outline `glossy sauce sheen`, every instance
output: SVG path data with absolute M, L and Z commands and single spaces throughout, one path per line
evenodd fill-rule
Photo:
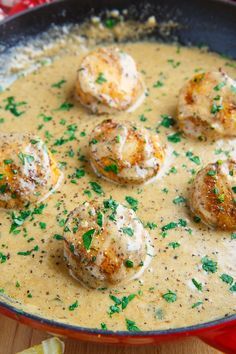
M 224 68 L 231 77 L 236 78 L 236 67 L 233 62 L 217 55 L 205 52 L 199 49 L 185 48 L 155 43 L 140 42 L 122 45 L 121 48 L 126 51 L 135 59 L 149 93 L 145 100 L 135 111 L 116 114 L 113 118 L 138 122 L 154 131 L 158 128 L 162 142 L 168 146 L 169 156 L 161 175 L 148 183 L 137 186 L 120 186 L 96 177 L 86 158 L 88 154 L 89 135 L 94 126 L 107 117 L 92 115 L 75 100 L 73 95 L 77 70 L 83 54 L 75 56 L 66 54 L 52 63 L 25 77 L 20 78 L 8 89 L 0 95 L 0 118 L 6 119 L 0 126 L 2 132 L 21 132 L 30 131 L 40 136 L 47 144 L 53 153 L 54 158 L 61 164 L 64 176 L 61 188 L 45 202 L 46 206 L 41 215 L 34 215 L 34 220 L 28 219 L 18 228 L 19 234 L 9 233 L 11 218 L 7 211 L 0 211 L 0 252 L 5 255 L 9 255 L 9 259 L 0 264 L 0 286 L 2 293 L 19 302 L 16 307 L 55 320 L 87 327 L 101 328 L 102 322 L 111 330 L 126 330 L 126 319 L 134 321 L 140 330 L 154 330 L 185 326 L 216 319 L 235 313 L 236 305 L 235 292 L 229 290 L 231 285 L 223 282 L 220 277 L 223 273 L 229 275 L 236 281 L 236 240 L 230 232 L 216 231 L 194 221 L 188 206 L 189 191 L 194 173 L 210 162 L 226 158 L 227 154 L 236 158 L 235 139 L 225 139 L 214 143 L 196 141 L 178 136 L 167 138 L 177 132 L 175 126 L 166 127 L 161 124 L 163 114 L 175 117 L 178 93 L 185 81 L 193 76 L 197 70 L 216 70 L 220 67 Z M 94 192 L 89 182 L 97 182 L 103 189 L 105 199 L 111 197 L 127 206 L 126 196 L 131 196 L 138 201 L 137 214 L 144 224 L 150 223 L 152 230 L 148 229 L 155 247 L 155 254 L 149 267 L 139 279 L 107 290 L 89 290 L 84 288 L 70 276 L 63 258 L 63 243 L 57 235 L 62 235 L 65 221 L 69 212 L 83 202 L 103 195 Z M 115 302 L 109 297 L 110 293 L 120 299 L 131 294 L 136 295 L 125 309 L 109 317 L 110 307 Z M 26 101 L 27 105 L 20 107 L 25 112 L 17 118 L 4 108 L 5 104 L 4 99 L 13 95 L 16 102 Z M 203 271 L 201 259 L 206 256 L 217 263 L 217 271 L 213 273 Z M 168 290 L 177 295 L 173 302 L 166 302 Z M 63 110 L 58 108 L 65 102 L 70 102 L 75 106 Z M 77 139 L 64 141 L 69 139 L 68 125 L 77 124 L 69 128 Z M 162 228 L 171 222 L 175 223 L 175 228 L 166 231 Z M 16 253 L 30 250 L 37 249 L 26 257 Z M 202 284 L 202 292 L 193 284 L 192 279 Z M 51 85 L 66 80 L 58 88 Z M 75 177 L 76 168 L 85 172 L 79 172 Z

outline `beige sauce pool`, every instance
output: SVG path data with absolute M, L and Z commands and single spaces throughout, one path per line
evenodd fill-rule
M 236 313 L 236 293 L 229 290 L 230 285 L 221 280 L 220 276 L 224 273 L 236 279 L 236 241 L 230 232 L 214 231 L 201 224 L 194 222 L 186 202 L 173 202 L 179 196 L 188 197 L 191 180 L 199 169 L 209 162 L 225 158 L 229 155 L 236 158 L 235 140 L 226 140 L 213 143 L 204 143 L 180 137 L 179 142 L 174 143 L 167 140 L 167 136 L 176 133 L 175 127 L 159 127 L 161 138 L 169 147 L 171 152 L 163 177 L 145 185 L 127 187 L 120 187 L 96 177 L 86 159 L 89 133 L 96 124 L 104 119 L 91 114 L 72 98 L 76 74 L 81 57 L 67 54 L 52 63 L 25 77 L 20 78 L 8 89 L 0 95 L 0 118 L 4 118 L 4 122 L 0 124 L 0 129 L 5 132 L 15 131 L 19 132 L 32 131 L 45 140 L 64 172 L 64 180 L 60 190 L 45 202 L 46 206 L 41 215 L 35 215 L 32 221 L 29 217 L 20 228 L 18 234 L 9 233 L 11 218 L 8 212 L 0 210 L 0 252 L 9 258 L 6 262 L 0 263 L 0 285 L 1 293 L 17 301 L 18 308 L 55 320 L 80 326 L 101 328 L 102 322 L 111 330 L 126 330 L 125 318 L 134 321 L 141 330 L 156 330 L 191 325 Z M 152 231 L 148 229 L 155 245 L 155 254 L 150 266 L 140 279 L 125 285 L 108 290 L 88 290 L 84 288 L 70 276 L 63 260 L 63 242 L 54 238 L 55 234 L 62 235 L 67 214 L 81 202 L 100 196 L 91 189 L 90 180 L 99 183 L 108 199 L 110 195 L 116 200 L 126 205 L 125 196 L 131 196 L 138 200 L 137 216 L 145 223 L 156 223 Z M 231 77 L 236 77 L 236 69 L 225 58 L 196 49 L 184 48 L 156 43 L 141 42 L 122 45 L 122 48 L 134 57 L 142 74 L 149 93 L 142 105 L 135 112 L 118 114 L 116 118 L 122 120 L 132 120 L 154 130 L 159 126 L 163 114 L 175 117 L 178 92 L 183 83 L 197 71 L 216 70 L 220 67 L 224 68 Z M 137 294 L 124 311 L 108 316 L 109 309 L 114 303 L 108 295 L 112 294 L 120 298 L 132 294 Z M 24 112 L 19 118 L 4 110 L 4 99 L 13 95 L 16 102 L 26 101 L 27 105 L 18 108 Z M 217 262 L 218 270 L 214 274 L 205 272 L 202 268 L 201 259 L 205 256 Z M 61 145 L 57 140 L 61 138 L 68 139 L 68 127 L 72 124 L 77 124 L 72 129 L 76 138 Z M 177 295 L 176 301 L 168 302 L 162 296 L 169 290 Z M 175 221 L 179 226 L 163 234 L 162 227 Z M 185 154 L 190 151 L 201 159 L 199 166 Z M 77 168 L 85 170 L 85 175 L 80 178 L 71 177 Z M 57 110 L 65 102 L 74 103 L 73 107 L 67 110 Z M 192 282 L 193 278 L 202 285 L 202 291 L 198 290 Z M 28 257 L 17 253 L 31 250 L 36 248 Z M 51 86 L 62 80 L 67 80 L 58 88 Z

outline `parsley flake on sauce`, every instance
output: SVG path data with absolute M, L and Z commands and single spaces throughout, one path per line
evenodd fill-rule
M 181 136 L 183 135 L 179 132 L 175 133 L 171 135 L 168 135 L 167 137 L 168 141 L 173 143 L 177 143 L 181 141 Z
M 67 83 L 65 82 L 67 81 L 63 79 L 57 82 L 52 84 L 51 87 L 54 88 L 61 88 L 63 84 Z
M 174 249 L 175 249 L 181 246 L 180 245 L 178 242 L 170 242 L 168 245 L 168 246 L 173 248 Z
M 179 204 L 186 203 L 186 198 L 182 196 L 178 196 L 173 199 L 173 203 L 178 205 Z
M 157 127 L 162 126 L 166 128 L 169 128 L 174 125 L 175 125 L 175 120 L 170 116 L 166 114 L 162 114 L 161 116 L 162 120 L 159 126 Z
M 74 311 L 77 307 L 78 309 L 79 304 L 77 299 L 75 302 L 68 307 L 69 309 L 69 311 Z
M 0 253 L 0 263 L 5 263 L 7 260 L 7 256 L 5 255 L 1 252 Z
M 201 301 L 199 301 L 195 303 L 191 306 L 191 308 L 195 308 L 198 307 L 204 303 Z
M 108 313 L 111 318 L 114 313 L 119 313 L 125 309 L 128 305 L 136 296 L 135 294 L 131 294 L 127 296 L 123 296 L 120 300 L 117 296 L 111 294 L 109 295 L 110 299 L 114 302 L 114 305 L 111 305 L 109 308 L 109 309 Z
M 40 248 L 36 245 L 33 249 L 26 251 L 20 251 L 16 254 L 18 255 L 23 256 L 28 256 L 32 254 L 33 252 L 37 252 L 39 249 Z
M 194 162 L 196 165 L 201 165 L 201 160 L 199 156 L 195 156 L 191 151 L 187 151 L 189 152 L 186 152 L 186 157 L 188 157 L 190 161 Z
M 196 288 L 200 291 L 202 291 L 202 283 L 200 283 L 196 280 L 193 278 L 192 277 L 192 282 Z
M 14 116 L 18 117 L 22 115 L 26 111 L 20 111 L 19 112 L 18 107 L 26 105 L 26 101 L 16 102 L 14 97 L 12 96 L 7 98 L 3 101 L 6 101 L 7 103 L 5 107 L 5 110 L 10 111 Z
M 107 326 L 103 321 L 100 325 L 102 330 L 108 330 Z
M 217 262 L 214 261 L 210 259 L 206 256 L 204 257 L 203 257 L 201 261 L 202 263 L 202 267 L 205 271 L 209 273 L 213 273 L 217 272 Z
M 133 209 L 135 211 L 137 211 L 138 207 L 138 200 L 130 196 L 126 196 L 125 199 L 130 206 L 132 210 Z
M 130 320 L 126 318 L 126 327 L 128 331 L 133 332 L 139 332 L 141 331 L 134 321 Z
M 104 194 L 104 192 L 102 188 L 97 182 L 92 182 L 93 181 L 89 182 L 89 183 L 91 187 L 94 192 L 100 195 Z
M 159 80 L 155 82 L 153 86 L 155 88 L 160 88 L 164 86 L 164 83 L 161 81 Z
M 233 281 L 233 277 L 227 274 L 222 274 L 220 277 L 221 280 L 226 283 L 232 285 L 234 280 Z
M 172 303 L 176 301 L 177 300 L 177 296 L 176 293 L 175 293 L 170 290 L 168 290 L 168 292 L 162 295 L 162 298 L 166 300 L 168 303 Z
M 69 111 L 70 109 L 74 107 L 75 106 L 71 103 L 67 102 L 63 102 L 59 107 L 57 110 L 62 111 Z

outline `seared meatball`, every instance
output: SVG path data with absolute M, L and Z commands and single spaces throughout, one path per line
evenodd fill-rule
M 91 109 L 92 112 L 97 113 L 110 113 L 116 111 L 122 111 L 127 109 L 135 103 L 139 99 L 144 98 L 144 88 L 137 70 L 135 62 L 131 56 L 117 48 L 99 48 L 90 53 L 85 56 L 80 65 L 77 76 L 76 85 L 76 96 L 82 104 Z
M 48 197 L 58 186 L 61 178 L 61 174 L 55 162 L 47 148 L 41 139 L 31 134 L 20 134 L 16 133 L 8 134 L 0 133 L 0 208 L 21 208 L 30 203 L 40 202 Z
M 188 81 L 180 91 L 178 107 L 178 116 L 177 116 L 180 128 L 190 137 L 199 138 L 218 138 L 226 136 L 236 136 L 236 82 L 225 73 L 221 71 L 216 72 L 209 72 L 195 75 L 190 81 Z
M 164 149 L 160 142 L 157 134 L 152 134 L 149 130 L 138 127 L 131 122 L 118 122 L 111 120 L 106 120 L 95 127 L 90 137 L 89 144 L 89 148 L 90 162 L 97 173 L 112 181 L 123 184 L 133 183 L 138 184 L 143 182 L 155 176 L 163 163 L 165 156 Z
M 115 285 L 123 281 L 127 281 L 140 276 L 150 262 L 152 250 L 148 233 L 144 228 L 142 224 L 137 217 L 134 211 L 123 206 L 111 198 L 100 203 L 94 201 L 89 203 L 87 202 L 76 208 L 70 215 L 65 229 L 64 238 L 64 249 L 66 258 L 72 275 L 84 285 L 90 288 L 106 287 Z
M 219 161 L 215 163 L 210 163 L 198 173 L 192 186 L 190 202 L 191 208 L 194 214 L 195 214 L 201 218 L 203 222 L 210 226 L 221 229 L 228 230 L 236 230 L 236 162 L 232 160 L 227 160 L 225 161 Z

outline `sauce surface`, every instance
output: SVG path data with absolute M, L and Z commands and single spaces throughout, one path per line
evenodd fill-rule
M 108 117 L 92 115 L 74 99 L 74 88 L 77 68 L 87 48 L 78 50 L 76 56 L 67 46 L 67 53 L 53 62 L 18 80 L 10 87 L 0 94 L 0 128 L 2 132 L 32 132 L 42 138 L 50 149 L 65 175 L 60 189 L 42 204 L 30 207 L 32 214 L 23 221 L 21 226 L 16 225 L 16 219 L 23 219 L 19 212 L 0 211 L 0 298 L 7 296 L 14 305 L 23 310 L 62 322 L 87 327 L 106 328 L 110 330 L 133 330 L 135 326 L 142 330 L 157 330 L 191 325 L 223 317 L 236 312 L 235 282 L 236 278 L 236 233 L 212 230 L 194 218 L 189 211 L 188 200 L 191 183 L 197 171 L 208 163 L 229 157 L 236 158 L 235 139 L 202 142 L 186 138 L 178 132 L 172 118 L 176 117 L 176 107 L 179 90 L 183 84 L 197 72 L 216 70 L 221 66 L 231 77 L 236 78 L 236 64 L 218 55 L 195 48 L 187 48 L 149 42 L 139 42 L 118 45 L 135 59 L 148 91 L 145 101 L 133 112 L 118 113 L 110 118 L 133 121 L 158 132 L 169 153 L 166 164 L 158 178 L 139 186 L 119 186 L 97 177 L 87 161 L 89 136 L 94 126 Z M 61 238 L 68 213 L 84 201 L 110 196 L 127 206 L 133 207 L 151 235 L 155 249 L 152 262 L 141 278 L 111 289 L 89 290 L 84 288 L 70 276 L 63 258 L 63 243 Z M 5 108 L 10 97 L 14 97 L 15 108 L 23 113 L 17 116 Z M 115 297 L 121 300 L 130 295 L 128 304 L 124 309 L 114 301 Z M 215 273 L 207 271 L 210 260 L 214 262 Z M 229 279 L 225 275 L 232 277 L 234 282 L 230 284 L 223 280 Z

